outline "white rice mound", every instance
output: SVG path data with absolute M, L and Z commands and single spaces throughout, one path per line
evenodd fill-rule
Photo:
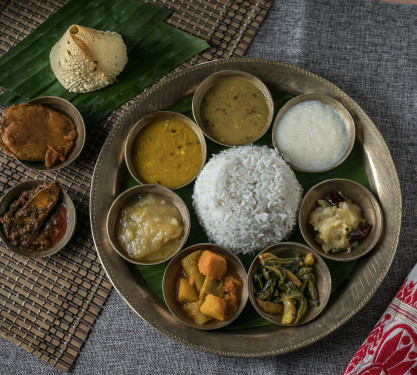
M 250 253 L 279 242 L 290 234 L 296 223 L 296 218 L 302 195 L 302 189 L 293 172 L 277 151 L 266 146 L 244 146 L 230 149 L 213 156 L 203 169 L 195 182 L 193 197 L 193 204 L 200 223 L 204 229 L 210 241 L 230 249 L 237 253 Z

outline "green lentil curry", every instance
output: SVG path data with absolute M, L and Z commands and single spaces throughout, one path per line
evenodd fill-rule
M 269 111 L 266 99 L 264 95 L 256 85 L 248 79 L 243 77 L 226 77 L 216 82 L 207 92 L 204 97 L 201 104 L 201 113 L 203 129 L 210 138 L 222 144 L 229 145 L 240 145 L 252 142 L 258 138 L 265 132 L 268 125 L 268 119 Z

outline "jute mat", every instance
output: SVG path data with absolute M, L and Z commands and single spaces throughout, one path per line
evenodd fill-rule
M 1 336 L 63 371 L 68 371 L 78 355 L 110 291 L 111 286 L 100 264 L 91 235 L 89 219 L 89 200 L 91 176 L 100 150 L 113 125 L 128 107 L 138 100 L 138 95 L 88 131 L 85 150 L 75 163 L 57 172 L 40 173 L 26 169 L 11 158 L 0 152 L 0 195 L 19 183 L 30 179 L 58 180 L 74 202 L 77 212 L 77 228 L 74 237 L 66 248 L 54 256 L 36 261 L 19 256 L 9 251 L 1 243 L 0 256 L 0 332 Z M 183 64 L 178 70 L 212 60 L 243 56 L 272 3 L 267 0 L 163 0 L 147 1 L 174 11 L 165 22 L 208 41 L 211 48 Z M 39 1 L 0 0 L 0 55 L 20 41 L 66 3 L 61 0 Z M 2 113 L 6 107 L 0 107 Z

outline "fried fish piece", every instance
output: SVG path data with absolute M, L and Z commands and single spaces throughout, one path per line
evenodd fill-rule
M 54 110 L 47 106 L 23 103 L 16 106 L 12 106 L 5 111 L 3 115 L 0 130 L 0 146 L 5 150 L 3 151 L 19 160 L 32 161 L 44 161 L 47 168 L 49 168 L 60 162 L 65 161 L 66 156 L 73 146 L 77 134 L 75 125 L 70 118 Z

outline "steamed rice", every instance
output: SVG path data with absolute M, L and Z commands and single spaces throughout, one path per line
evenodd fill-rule
M 296 217 L 302 194 L 302 189 L 293 172 L 275 150 L 267 147 L 245 146 L 226 150 L 212 157 L 202 170 L 195 183 L 193 197 L 193 204 L 200 223 L 204 229 L 210 241 L 230 249 L 237 253 L 247 253 L 262 249 L 278 242 L 285 238 L 290 234 L 296 223 Z

